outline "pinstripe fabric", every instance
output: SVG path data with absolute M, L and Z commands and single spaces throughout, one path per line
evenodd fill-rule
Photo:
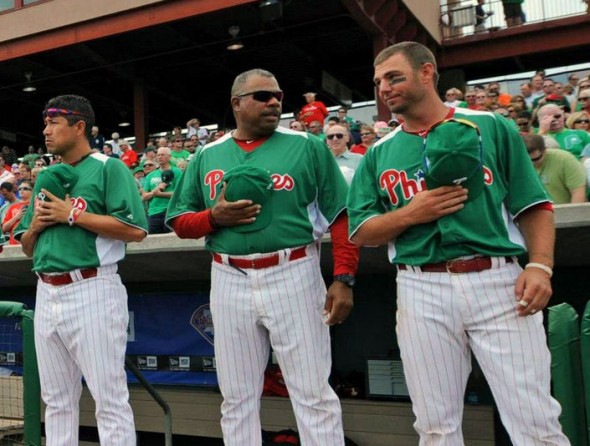
M 226 446 L 257 446 L 261 444 L 260 401 L 263 384 L 263 375 L 268 359 L 270 343 L 275 352 L 289 391 L 303 446 L 339 446 L 344 444 L 344 438 L 339 400 L 328 383 L 331 365 L 329 328 L 323 323 L 322 314 L 326 291 L 315 249 L 308 249 L 308 257 L 266 269 L 255 270 L 247 269 L 247 276 L 224 264 L 212 263 L 211 308 L 215 330 L 215 349 L 218 378 L 223 397 L 221 425 Z
M 445 273 L 422 273 L 418 271 L 398 271 L 398 298 L 397 331 L 404 369 L 416 417 L 415 428 L 419 434 L 421 446 L 461 446 L 463 442 L 461 427 L 465 387 L 470 371 L 470 351 L 474 353 L 489 383 L 503 422 L 514 444 L 527 446 L 556 445 L 564 446 L 570 444 L 562 432 L 558 419 L 561 409 L 559 405 L 550 395 L 550 358 L 542 322 L 542 313 L 527 317 L 518 317 L 515 309 L 514 284 L 522 269 L 516 264 L 499 265 L 495 258 L 495 268 L 478 273 L 452 275 Z
M 83 375 L 96 404 L 96 416 L 101 446 L 134 446 L 136 442 L 133 415 L 130 405 L 125 372 L 123 368 L 127 337 L 128 312 L 126 291 L 113 267 L 101 268 L 98 277 L 63 286 L 52 286 L 38 281 L 35 317 L 35 338 L 43 401 L 47 404 L 45 419 L 47 446 L 78 446 L 79 401 L 82 388 L 81 379 Z

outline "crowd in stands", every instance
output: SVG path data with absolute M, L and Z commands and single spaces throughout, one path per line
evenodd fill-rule
M 444 100 L 448 106 L 495 113 L 506 119 L 522 136 L 532 162 L 548 192 L 556 204 L 587 202 L 590 182 L 590 77 L 582 78 L 572 73 L 565 84 L 555 81 L 539 71 L 529 80 L 520 85 L 520 94 L 512 95 L 502 91 L 498 82 L 467 87 L 465 92 L 456 87 L 446 90 Z M 196 150 L 224 135 L 224 130 L 212 132 L 201 126 L 198 118 L 188 120 L 184 131 L 179 125 L 165 136 L 149 140 L 143 152 L 135 148 L 115 131 L 108 142 L 95 125 L 89 142 L 93 150 L 121 160 L 133 173 L 147 213 L 152 234 L 171 232 L 164 224 L 164 216 L 168 202 L 189 161 Z M 394 116 L 387 122 L 364 123 L 349 117 L 347 107 L 341 106 L 332 117 L 326 106 L 316 98 L 316 93 L 309 92 L 304 95 L 305 103 L 289 126 L 291 130 L 310 133 L 324 141 L 334 155 L 346 179 L 349 183 L 361 159 L 373 144 L 403 123 L 401 117 Z M 36 149 L 31 145 L 24 156 L 19 157 L 14 149 L 4 145 L 0 153 L 0 220 L 2 231 L 11 244 L 19 244 L 11 235 L 29 205 L 35 180 L 41 170 L 61 161 L 59 157 L 46 154 L 44 149 Z

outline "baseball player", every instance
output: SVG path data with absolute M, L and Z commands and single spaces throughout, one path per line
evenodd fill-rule
M 237 75 L 231 91 L 231 104 L 238 128 L 197 152 L 189 164 L 171 200 L 166 220 L 181 238 L 206 237 L 206 248 L 212 252 L 211 308 L 215 332 L 215 351 L 219 384 L 224 398 L 221 422 L 225 444 L 229 446 L 261 445 L 260 406 L 264 371 L 269 359 L 269 343 L 275 352 L 290 394 L 302 442 L 306 446 L 344 445 L 344 439 L 339 400 L 328 383 L 331 365 L 329 325 L 343 322 L 352 307 L 352 288 L 359 252 L 347 239 L 345 203 L 347 186 L 331 152 L 316 138 L 307 134 L 279 127 L 283 94 L 273 74 L 259 68 Z M 335 262 L 334 280 L 327 293 L 319 266 L 318 244 L 327 228 L 331 229 Z M 239 193 L 245 189 L 255 193 Z
M 124 366 L 128 322 L 127 293 L 117 273 L 117 262 L 124 258 L 126 242 L 141 241 L 147 233 L 147 222 L 135 182 L 128 168 L 119 160 L 91 151 L 88 140 L 94 120 L 94 112 L 88 100 L 80 96 L 66 95 L 50 99 L 43 113 L 45 128 L 43 133 L 48 151 L 54 155 L 60 155 L 65 166 L 51 166 L 40 175 L 34 190 L 35 204 L 29 208 L 20 226 L 22 248 L 26 255 L 33 258 L 33 270 L 38 276 L 35 315 L 35 340 L 43 400 L 46 404 L 45 425 L 47 446 L 78 446 L 79 399 L 82 390 L 81 379 L 83 375 L 96 404 L 96 416 L 101 446 L 132 446 L 136 444 L 133 414 L 130 406 Z
M 490 385 L 503 422 L 515 445 L 570 445 L 558 422 L 561 407 L 550 395 L 550 355 L 546 344 L 542 312 L 551 295 L 554 235 L 552 208 L 519 136 L 504 118 L 485 112 L 449 108 L 439 99 L 436 89 L 438 75 L 434 56 L 425 46 L 412 42 L 403 42 L 384 49 L 376 58 L 374 79 L 381 99 L 392 112 L 401 114 L 406 122 L 370 148 L 357 170 L 351 186 L 348 201 L 351 239 L 360 245 L 389 244 L 389 260 L 397 266 L 397 336 L 421 445 L 463 445 L 461 424 L 465 389 L 470 369 L 470 353 L 474 353 Z M 530 261 L 523 270 L 513 257 L 525 252 L 526 245 Z

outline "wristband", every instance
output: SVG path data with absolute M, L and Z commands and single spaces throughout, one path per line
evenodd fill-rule
M 82 210 L 74 207 L 70 212 L 67 221 L 69 226 L 74 226 L 75 223 L 78 219 L 82 212 Z
M 550 279 L 553 275 L 553 271 L 552 268 L 546 265 L 540 263 L 530 262 L 532 263 L 528 263 L 525 267 L 525 269 L 530 268 L 537 268 L 542 270 L 546 272 L 549 276 Z

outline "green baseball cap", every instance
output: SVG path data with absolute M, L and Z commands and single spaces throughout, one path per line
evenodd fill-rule
M 476 124 L 468 120 L 451 118 L 435 125 L 424 139 L 422 154 L 424 177 L 428 190 L 442 186 L 459 185 L 469 190 L 468 201 L 474 200 L 482 193 L 484 185 L 483 150 L 481 140 L 480 131 Z
M 36 198 L 44 201 L 48 199 L 41 191 L 41 189 L 45 189 L 61 199 L 64 199 L 66 194 L 68 194 L 76 183 L 78 176 L 75 170 L 71 165 L 60 163 L 61 164 L 56 164 L 40 171 L 35 183 Z
M 141 172 L 144 173 L 144 171 L 142 167 L 139 166 L 135 168 L 132 171 L 133 175 L 134 174 Z
M 250 224 L 232 226 L 231 229 L 240 232 L 252 232 L 260 230 L 268 226 L 272 219 L 272 209 L 270 202 L 273 190 L 273 184 L 270 172 L 262 168 L 251 165 L 243 165 L 245 164 L 234 167 L 225 173 L 223 180 L 226 184 L 225 195 L 226 200 L 232 202 L 244 199 L 251 200 L 254 204 L 258 204 L 262 206 L 261 211 L 257 216 L 255 221 Z

